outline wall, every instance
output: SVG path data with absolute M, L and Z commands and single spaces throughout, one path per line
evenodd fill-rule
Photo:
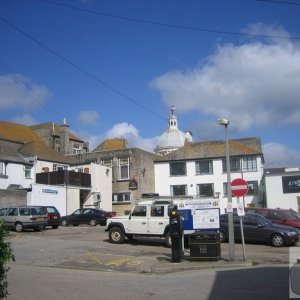
M 223 173 L 222 164 L 222 159 L 215 159 L 213 162 L 213 174 L 196 175 L 195 165 L 195 161 L 186 161 L 187 175 L 185 176 L 170 176 L 169 162 L 155 162 L 155 193 L 157 193 L 161 196 L 171 196 L 171 185 L 187 185 L 187 195 L 192 196 L 196 196 L 197 193 L 196 184 L 213 183 L 215 194 L 220 192 L 219 196 L 221 212 L 223 213 L 226 208 L 228 200 L 226 195 L 224 195 L 223 187 L 223 183 L 227 182 L 227 173 Z M 257 172 L 231 172 L 231 180 L 238 178 L 243 178 L 247 181 L 256 181 L 260 184 L 263 174 L 263 170 L 260 158 L 257 158 Z M 259 206 L 261 199 L 259 199 L 260 191 L 259 194 L 254 196 L 250 195 L 244 197 L 245 206 L 252 204 Z M 233 208 L 237 207 L 237 197 L 232 197 Z
M 26 205 L 27 203 L 27 192 L 23 190 L 17 191 L 6 190 L 0 189 L 0 207 L 7 207 L 15 205 Z
M 32 191 L 28 192 L 27 203 L 29 205 L 40 205 L 47 206 L 45 205 L 55 206 L 59 211 L 62 216 L 67 214 L 66 213 L 66 187 L 60 186 L 48 185 L 36 184 L 32 184 Z
M 24 165 L 12 163 L 8 163 L 6 170 L 6 175 L 8 176 L 1 176 L 0 179 L 0 189 L 7 189 L 7 187 L 11 184 L 15 184 L 20 185 L 25 188 L 30 187 L 30 185 L 34 180 L 34 172 L 32 167 L 32 178 L 26 179 L 25 176 Z
M 275 174 L 277 175 L 266 176 L 265 178 L 266 194 L 266 207 L 271 208 L 294 209 L 292 210 L 298 211 L 298 208 L 297 197 L 300 197 L 300 193 L 283 193 L 282 178 L 282 176 L 286 176 L 289 174 Z
M 67 193 L 66 210 L 66 214 L 68 215 L 74 212 L 75 210 L 80 208 L 80 190 L 81 189 L 77 188 L 68 187 L 66 193 Z

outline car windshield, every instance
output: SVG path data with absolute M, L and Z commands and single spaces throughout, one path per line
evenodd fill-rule
M 282 213 L 287 219 L 291 220 L 296 221 L 297 219 L 293 214 L 287 211 L 282 211 Z
M 272 223 L 271 221 L 262 215 L 257 213 L 255 214 L 257 219 L 261 225 L 268 225 Z

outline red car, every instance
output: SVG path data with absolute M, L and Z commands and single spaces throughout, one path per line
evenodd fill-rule
M 245 210 L 258 213 L 264 216 L 274 223 L 284 225 L 290 226 L 295 228 L 300 229 L 300 219 L 293 215 L 290 210 L 286 209 L 281 209 L 261 208 L 248 208 Z

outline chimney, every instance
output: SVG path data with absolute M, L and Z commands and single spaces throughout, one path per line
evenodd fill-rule
M 69 126 L 67 125 L 67 121 L 65 117 L 64 117 L 63 121 L 63 125 L 60 126 L 60 150 L 64 155 L 68 155 L 69 153 Z

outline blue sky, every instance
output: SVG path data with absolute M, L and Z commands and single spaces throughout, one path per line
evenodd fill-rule
M 204 141 L 224 138 L 224 129 L 216 123 L 219 117 L 230 119 L 229 138 L 260 137 L 267 167 L 300 167 L 300 1 L 210 0 L 63 0 L 44 1 L 40 0 L 1 0 L 0 5 L 0 102 L 1 120 L 30 125 L 48 122 L 62 123 L 65 116 L 72 131 L 84 140 L 89 141 L 92 149 L 107 138 L 126 137 L 130 146 L 137 146 L 151 151 L 155 148 L 158 138 L 166 128 L 171 105 L 175 105 L 181 131 L 192 130 L 194 141 Z

